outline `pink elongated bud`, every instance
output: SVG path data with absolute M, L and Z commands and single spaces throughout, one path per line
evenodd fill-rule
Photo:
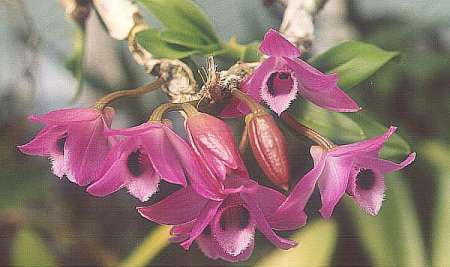
M 219 181 L 224 181 L 227 176 L 232 175 L 248 178 L 248 174 L 240 155 L 233 136 L 231 128 L 222 120 L 208 114 L 199 112 L 189 112 L 186 121 L 186 129 L 188 136 L 190 142 L 198 156 L 203 159 L 208 167 Z
M 261 111 L 248 114 L 245 118 L 245 120 L 248 130 L 248 135 L 253 153 L 259 165 L 268 178 L 275 184 L 288 191 L 290 174 L 289 169 L 289 164 L 287 154 L 287 146 L 284 136 L 278 127 L 270 114 Z

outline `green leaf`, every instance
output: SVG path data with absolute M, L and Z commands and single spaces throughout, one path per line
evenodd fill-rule
M 357 85 L 368 78 L 384 65 L 399 54 L 395 52 L 386 51 L 370 44 L 356 41 L 347 41 L 332 48 L 320 55 L 310 60 L 311 64 L 324 72 L 331 73 L 337 72 L 339 76 L 339 81 L 338 83 L 341 88 L 348 89 Z
M 29 229 L 20 229 L 16 234 L 15 238 L 13 241 L 11 249 L 12 249 L 11 260 L 12 266 L 56 266 L 56 263 L 52 255 L 48 249 L 44 241 L 40 238 L 38 234 Z
M 428 162 L 432 166 L 432 170 L 436 180 L 434 196 L 435 203 L 433 207 L 432 247 L 432 266 L 445 266 L 449 264 L 448 255 L 450 248 L 450 195 L 450 146 L 439 141 L 430 141 L 421 146 L 420 153 Z
M 124 267 L 129 266 L 147 266 L 152 260 L 155 257 L 167 246 L 169 245 L 169 238 L 170 226 L 158 226 L 157 228 L 150 232 L 140 245 L 134 249 L 131 253 L 120 265 Z
M 400 173 L 394 173 L 385 176 L 386 190 L 386 198 L 380 211 L 377 216 L 371 216 L 363 212 L 351 198 L 346 197 L 345 202 L 346 207 L 349 209 L 362 243 L 374 266 L 427 266 L 426 260 L 424 243 L 414 202 L 414 200 L 408 185 Z
M 321 134 L 329 138 L 333 141 L 347 143 L 361 140 L 365 138 L 366 136 L 362 128 L 355 122 L 343 113 L 334 112 L 323 109 L 311 103 L 302 100 L 298 100 L 293 102 L 289 110 L 290 113 L 301 123 L 317 131 Z
M 165 30 L 160 33 L 160 39 L 169 43 L 175 44 L 189 48 L 196 49 L 198 49 L 206 46 L 209 44 L 204 40 L 203 40 L 201 36 L 198 36 L 192 33 L 175 31 L 173 30 Z
M 198 51 L 188 48 L 178 45 L 174 44 L 170 44 L 165 41 L 161 39 L 159 31 L 152 29 L 148 29 L 137 34 L 137 40 L 139 44 L 157 58 L 166 58 L 175 59 L 184 58 L 196 53 Z
M 84 82 L 84 74 L 83 65 L 85 53 L 86 43 L 86 32 L 84 28 L 80 27 L 76 27 L 75 35 L 73 42 L 73 53 L 71 57 L 65 62 L 65 68 L 69 70 L 76 79 L 77 81 L 77 85 L 76 92 L 72 99 L 72 102 L 76 101 L 82 93 Z
M 289 112 L 301 123 L 317 131 L 321 134 L 329 138 L 334 142 L 340 144 L 344 144 L 356 142 L 382 134 L 386 131 L 388 127 L 381 124 L 372 119 L 366 112 L 348 113 L 339 113 L 323 109 L 311 103 L 301 100 L 296 100 L 290 107 Z M 396 133 L 386 142 L 381 152 L 382 157 L 393 159 L 398 159 L 410 153 L 410 147 L 406 141 Z
M 197 36 L 201 36 L 210 43 L 219 43 L 219 40 L 209 20 L 200 7 L 190 0 L 138 0 L 138 2 L 142 3 L 145 7 L 151 11 L 153 15 L 165 25 L 168 29 L 180 32 L 188 32 L 196 35 Z
M 266 266 L 270 267 L 275 266 L 298 267 L 305 266 L 309 267 L 318 266 L 329 266 L 332 258 L 336 243 L 337 227 L 336 223 L 332 221 L 317 220 L 317 221 L 309 223 L 303 228 L 289 238 L 299 243 L 299 245 L 287 251 L 279 250 L 280 249 L 275 250 L 267 256 L 258 261 L 255 266 L 259 267 Z

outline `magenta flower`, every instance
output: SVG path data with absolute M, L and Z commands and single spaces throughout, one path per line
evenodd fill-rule
M 192 184 L 196 191 L 204 197 L 211 199 L 218 200 L 223 199 L 224 186 L 223 183 L 228 176 L 237 176 L 241 178 L 249 178 L 249 175 L 235 143 L 232 131 L 226 123 L 219 119 L 205 113 L 197 112 L 187 118 L 185 126 L 189 141 L 195 152 L 197 160 L 202 163 L 205 180 L 193 180 Z
M 310 171 L 302 178 L 301 182 L 311 184 L 317 181 L 322 199 L 322 206 L 320 212 L 324 218 L 329 218 L 338 202 L 346 191 L 357 203 L 360 207 L 371 215 L 375 215 L 378 213 L 382 203 L 384 194 L 384 174 L 402 169 L 415 160 L 415 153 L 411 153 L 405 160 L 400 163 L 395 163 L 378 157 L 379 152 L 384 144 L 391 135 L 395 132 L 396 128 L 391 126 L 385 134 L 374 138 L 351 144 L 338 146 L 326 151 L 322 147 L 314 146 L 310 149 L 314 162 L 314 168 Z M 289 197 L 289 202 L 303 201 L 306 193 L 300 182 L 294 189 Z M 308 190 L 313 191 L 314 187 L 307 187 Z
M 55 175 L 62 178 L 65 174 L 70 181 L 82 186 L 87 185 L 98 178 L 98 171 L 102 161 L 109 151 L 112 140 L 107 138 L 103 134 L 104 129 L 109 128 L 115 111 L 111 108 L 107 108 L 102 112 L 92 108 L 73 108 L 53 111 L 41 116 L 30 116 L 29 121 L 41 123 L 46 126 L 39 132 L 35 138 L 28 143 L 17 147 L 21 152 L 30 155 L 46 156 L 50 158 L 52 163 L 52 169 Z
M 97 196 L 104 196 L 112 193 L 126 186 L 130 194 L 145 202 L 152 195 L 157 191 L 160 178 L 170 183 L 186 186 L 185 170 L 194 179 L 199 176 L 199 168 L 194 157 L 194 153 L 188 144 L 168 127 L 162 123 L 156 122 L 147 122 L 133 128 L 109 130 L 104 133 L 109 136 L 119 136 L 124 137 L 112 149 L 106 158 L 100 172 L 100 178 L 88 187 L 87 191 L 91 194 Z
M 272 189 L 262 186 L 249 179 L 229 178 L 225 182 L 225 189 L 230 192 L 223 200 L 217 201 L 204 198 L 198 194 L 189 186 L 174 193 L 152 206 L 137 208 L 143 217 L 160 224 L 174 225 L 170 233 L 174 236 L 171 240 L 180 244 L 183 248 L 188 249 L 195 240 L 204 254 L 213 259 L 220 258 L 232 262 L 243 261 L 249 258 L 254 248 L 254 237 L 256 229 L 260 231 L 276 246 L 283 249 L 293 248 L 297 243 L 279 236 L 272 230 L 290 230 L 297 229 L 306 223 L 306 217 L 303 212 L 296 209 L 282 212 L 283 217 L 276 216 L 278 207 L 285 201 L 286 197 Z
M 341 90 L 337 85 L 338 78 L 337 74 L 324 74 L 300 59 L 299 60 L 300 52 L 296 47 L 274 30 L 270 29 L 266 34 L 259 48 L 260 52 L 268 56 L 268 57 L 241 85 L 241 90 L 245 92 L 258 101 L 262 100 L 268 104 L 271 109 L 279 115 L 288 108 L 290 104 L 299 94 L 306 99 L 323 108 L 335 111 L 344 112 L 354 112 L 360 109 L 358 105 L 353 101 L 351 97 Z M 222 111 L 221 115 L 225 117 L 233 117 L 249 113 L 248 108 L 236 99 L 232 99 L 228 106 Z

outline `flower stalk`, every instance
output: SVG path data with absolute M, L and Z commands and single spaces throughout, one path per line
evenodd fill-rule
M 151 83 L 134 89 L 128 90 L 121 90 L 113 92 L 101 98 L 97 101 L 95 105 L 95 109 L 101 111 L 112 102 L 119 98 L 131 96 L 136 96 L 144 94 L 155 90 L 161 87 L 165 82 L 163 79 L 159 79 Z
M 287 112 L 283 112 L 280 117 L 286 124 L 298 133 L 304 136 L 313 141 L 324 149 L 329 150 L 335 147 L 336 146 L 332 141 L 316 132 L 316 131 L 298 122 L 292 115 Z

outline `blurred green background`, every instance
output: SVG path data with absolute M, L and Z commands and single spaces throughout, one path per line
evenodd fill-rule
M 288 234 L 302 244 L 288 252 L 275 250 L 263 236 L 257 235 L 256 249 L 249 261 L 237 265 L 278 266 L 313 266 L 317 265 L 370 266 L 450 266 L 447 256 L 450 247 L 450 2 L 445 0 L 383 1 L 357 1 L 331 0 L 317 18 L 316 37 L 311 55 L 317 54 L 345 40 L 354 39 L 374 44 L 384 49 L 399 51 L 401 56 L 384 67 L 375 75 L 349 92 L 381 123 L 397 125 L 402 136 L 418 154 L 415 163 L 399 173 L 387 176 L 385 201 L 379 215 L 375 217 L 363 214 L 349 198 L 339 204 L 331 221 L 321 220 L 318 215 L 318 194 L 308 206 L 309 222 L 306 227 Z M 133 207 L 142 205 L 123 191 L 104 198 L 95 198 L 65 179 L 61 180 L 51 174 L 48 159 L 26 156 L 17 152 L 16 145 L 26 143 L 40 127 L 26 122 L 26 115 L 69 106 L 89 106 L 101 95 L 111 90 L 137 87 L 150 79 L 131 59 L 125 43 L 113 40 L 104 31 L 94 15 L 88 21 L 85 89 L 77 103 L 70 103 L 78 84 L 64 65 L 73 52 L 74 24 L 66 18 L 58 1 L 0 1 L 0 261 L 0 265 L 27 265 L 32 262 L 38 265 L 116 265 L 123 261 L 156 227 L 138 215 Z M 260 39 L 269 27 L 277 28 L 283 18 L 280 6 L 265 7 L 260 0 L 198 0 L 198 4 L 205 10 L 221 37 L 226 40 L 235 35 L 240 42 L 245 43 Z M 146 119 L 151 109 L 166 97 L 160 92 L 154 92 L 142 98 L 122 100 L 117 103 L 118 117 L 113 126 L 123 127 L 137 124 Z M 175 244 L 170 244 L 152 259 L 151 265 L 234 265 L 221 261 L 209 261 L 194 245 L 188 253 Z M 174 188 L 164 184 L 159 193 L 149 203 L 155 202 Z M 156 234 L 142 254 L 163 243 Z M 305 168 L 311 165 L 307 157 L 302 156 Z M 152 24 L 158 25 L 157 21 L 148 16 Z

